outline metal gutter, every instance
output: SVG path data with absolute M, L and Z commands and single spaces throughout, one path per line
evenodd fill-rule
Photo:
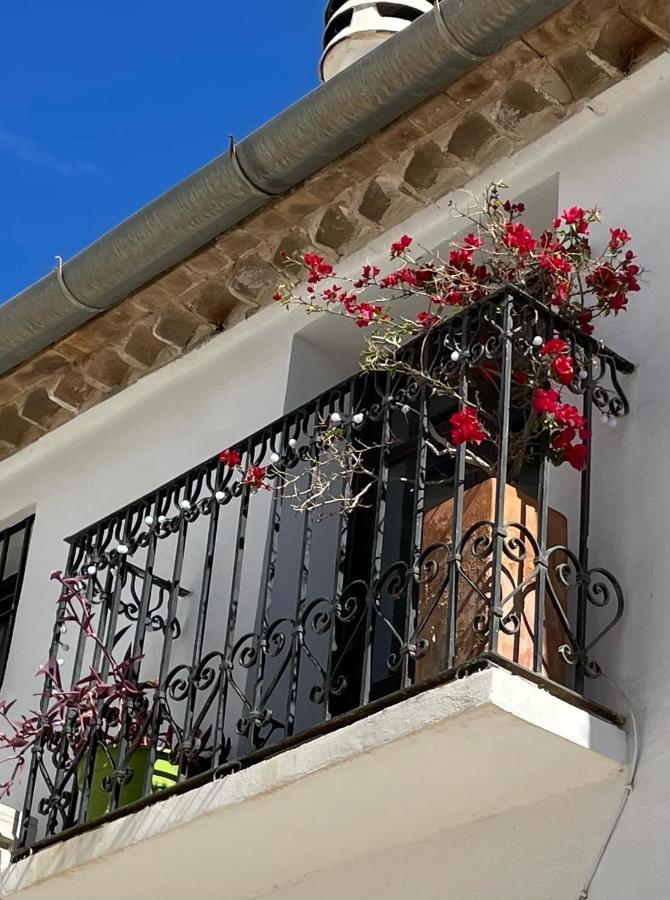
M 177 263 L 266 204 L 271 198 L 285 193 L 438 91 L 443 90 L 498 50 L 567 4 L 568 0 L 440 0 L 433 14 L 426 14 L 247 137 L 232 152 L 220 156 L 130 217 L 61 266 L 0 306 L 0 375 L 103 311 L 118 304 L 133 291 Z

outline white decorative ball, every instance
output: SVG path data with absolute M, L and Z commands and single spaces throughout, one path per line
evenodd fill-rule
M 218 502 L 222 502 L 225 496 L 223 492 L 218 490 L 215 494 L 215 498 Z
M 401 412 L 405 415 L 407 415 L 410 411 L 410 406 L 406 404 L 404 404 L 401 408 Z
M 160 515 L 158 518 L 158 522 L 159 524 L 163 524 L 166 520 L 166 516 L 164 515 Z
M 182 510 L 187 510 L 191 508 L 191 503 L 187 500 L 185 499 L 181 501 L 179 505 Z
M 460 358 L 460 353 L 458 350 L 454 350 L 451 354 L 451 360 L 454 362 L 458 362 Z
M 127 545 L 123 544 L 119 544 L 116 549 L 118 554 L 123 555 L 127 554 L 129 549 Z
M 544 342 L 542 337 L 538 335 L 533 338 L 533 342 L 532 342 L 535 347 L 537 347 L 541 346 Z
M 335 412 L 330 415 L 330 421 L 332 424 L 336 424 L 340 423 L 342 420 L 340 413 Z
M 578 374 L 579 379 L 582 380 L 586 380 L 588 377 L 588 373 L 585 369 L 581 369 Z
M 362 413 L 358 413 L 353 416 L 352 420 L 354 424 L 359 425 L 363 423 L 364 419 L 364 414 Z
M 617 419 L 613 417 L 609 419 L 608 424 L 610 428 L 616 428 L 618 424 Z
M 297 448 L 298 442 L 295 438 L 291 438 L 288 442 L 289 447 L 293 448 Z
M 279 462 L 280 458 L 279 454 L 275 452 L 274 452 L 270 455 L 270 462 L 275 463 Z
M 146 525 L 150 527 L 154 524 L 154 520 L 152 516 L 146 516 L 144 521 Z
M 89 565 L 87 568 L 87 574 L 91 576 L 96 574 L 97 572 L 97 567 L 94 565 Z

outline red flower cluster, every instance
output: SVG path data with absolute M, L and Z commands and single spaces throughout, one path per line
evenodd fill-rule
M 450 251 L 448 259 L 450 266 L 460 271 L 464 271 L 470 274 L 472 270 L 474 248 L 457 248 L 451 251 Z
M 534 411 L 540 414 L 553 414 L 556 410 L 559 399 L 559 395 L 557 391 L 551 388 L 545 389 L 541 388 L 537 388 L 534 393 L 532 402 Z
M 323 257 L 313 252 L 305 252 L 302 257 L 302 261 L 309 271 L 308 280 L 308 284 L 314 284 L 333 274 L 333 268 L 331 264 L 326 263 Z
M 555 251 L 554 247 L 548 246 L 537 258 L 538 265 L 552 274 L 567 276 L 571 274 L 573 268 L 569 260 L 559 253 Z
M 463 291 L 457 290 L 450 290 L 443 294 L 437 295 L 434 299 L 437 304 L 444 306 L 458 306 L 463 304 L 464 299 L 464 295 Z
M 440 321 L 440 317 L 433 313 L 423 310 L 418 313 L 415 322 L 421 327 L 427 330 Z
M 404 266 L 380 280 L 379 286 L 388 289 L 395 288 L 405 285 L 409 287 L 424 287 L 430 280 L 434 278 L 434 271 L 432 267 L 426 266 L 420 268 L 409 266 Z
M 587 235 L 589 230 L 589 224 L 588 217 L 594 214 L 593 210 L 586 211 L 580 207 L 575 206 L 564 210 L 561 217 L 557 217 L 553 221 L 554 228 L 559 228 L 564 223 L 575 231 L 576 234 Z
M 466 246 L 471 248 L 478 249 L 483 246 L 483 239 L 479 236 L 469 233 L 464 237 L 463 242 Z
M 537 236 L 523 223 L 524 203 L 501 199 L 498 185 L 492 185 L 486 190 L 476 229 L 452 244 L 445 256 L 439 254 L 419 265 L 412 260 L 413 237 L 405 234 L 389 246 L 391 259 L 399 259 L 392 272 L 382 277 L 378 266 L 367 263 L 343 289 L 334 283 L 333 268 L 314 252 L 302 256 L 309 280 L 301 298 L 295 298 L 291 287 L 281 287 L 274 297 L 286 305 L 294 299 L 311 313 L 320 308 L 352 319 L 359 329 L 373 325 L 374 337 L 369 340 L 364 366 L 374 370 L 378 365 L 385 369 L 411 333 L 427 332 L 442 321 L 443 307 L 467 308 L 510 283 L 529 293 L 538 303 L 551 304 L 566 321 L 586 334 L 592 334 L 597 317 L 617 312 L 627 305 L 630 293 L 639 291 L 639 267 L 629 245 L 630 235 L 624 228 L 611 228 L 605 249 L 597 255 L 590 246 L 589 229 L 600 218 L 597 208 L 567 207 L 553 220 L 552 227 Z M 561 402 L 561 388 L 574 386 L 580 351 L 571 340 L 551 336 L 512 373 L 516 399 L 532 408 L 536 424 L 548 434 L 554 462 L 566 460 L 579 469 L 585 464 L 587 449 L 575 408 Z M 453 442 L 480 441 L 487 438 L 474 407 L 466 406 L 450 419 Z M 479 361 L 467 367 L 467 378 L 497 387 L 502 373 L 495 363 Z M 419 312 L 407 321 L 407 310 L 388 302 L 412 296 L 423 298 Z M 455 395 L 452 367 L 444 372 L 446 394 Z M 327 278 L 327 283 L 317 287 L 316 283 Z
M 478 419 L 476 410 L 472 407 L 466 406 L 452 415 L 449 421 L 451 429 L 451 440 L 453 444 L 457 445 L 468 442 L 479 444 L 487 437 Z
M 508 249 L 513 250 L 521 255 L 525 255 L 533 251 L 537 246 L 537 242 L 528 228 L 519 222 L 507 222 L 505 226 L 505 231 L 502 237 L 502 242 Z
M 555 380 L 564 385 L 570 384 L 574 376 L 574 364 L 572 358 L 568 353 L 568 346 L 564 340 L 560 338 L 553 338 L 544 342 L 538 351 L 540 355 L 549 358 L 550 362 L 551 373 Z
M 264 481 L 267 471 L 265 467 L 254 465 L 248 467 L 243 480 L 241 484 L 248 486 L 254 490 L 258 490 L 262 488 L 269 489 L 269 486 Z
M 628 293 L 640 291 L 638 277 L 640 270 L 638 266 L 632 262 L 634 255 L 629 251 L 623 261 L 616 267 L 609 263 L 604 263 L 598 266 L 593 272 L 586 276 L 585 282 L 599 300 L 601 304 L 616 312 L 625 308 L 628 302 Z
M 374 305 L 367 302 L 364 302 L 357 305 L 355 309 L 356 318 L 354 323 L 360 328 L 366 327 L 369 325 L 378 317 L 382 309 L 381 305 Z
M 380 268 L 366 263 L 361 270 L 361 276 L 354 284 L 355 288 L 360 289 L 367 286 L 372 283 L 374 283 L 376 278 L 380 273 Z
M 608 245 L 610 250 L 614 253 L 620 250 L 631 241 L 631 237 L 627 230 L 624 229 L 618 228 L 610 228 L 610 240 Z
M 224 466 L 233 467 L 240 465 L 241 459 L 239 451 L 235 450 L 225 449 L 219 455 L 219 460 Z
M 577 470 L 583 470 L 586 466 L 588 451 L 586 442 L 591 436 L 585 420 L 574 405 L 560 402 L 558 392 L 551 388 L 537 388 L 533 395 L 533 408 L 536 413 L 551 417 L 553 434 L 551 438 L 551 446 L 559 455 L 561 459 L 566 461 Z M 583 443 L 573 443 L 578 435 Z
M 522 214 L 525 210 L 525 205 L 523 202 L 513 203 L 509 200 L 506 200 L 503 205 L 503 209 L 513 215 Z
M 392 243 L 390 249 L 390 256 L 394 258 L 402 255 L 406 252 L 413 242 L 412 238 L 405 234 L 398 240 Z

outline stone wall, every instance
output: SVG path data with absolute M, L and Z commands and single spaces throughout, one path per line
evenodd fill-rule
M 577 0 L 448 89 L 424 103 L 291 192 L 278 199 L 164 275 L 0 378 L 0 460 L 24 447 L 52 429 L 254 313 L 268 303 L 287 263 L 278 252 L 282 249 L 293 255 L 313 246 L 334 260 L 364 246 L 368 241 L 450 191 L 463 185 L 477 172 L 537 139 L 608 87 L 664 50 L 668 42 L 668 5 L 666 0 Z

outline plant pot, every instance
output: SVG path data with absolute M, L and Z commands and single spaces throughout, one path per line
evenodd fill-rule
M 455 647 L 454 664 L 458 666 L 480 656 L 488 650 L 488 634 L 476 626 L 487 619 L 488 607 L 485 597 L 490 596 L 492 555 L 486 552 L 477 555 L 476 537 L 491 538 L 491 528 L 482 527 L 476 530 L 463 548 L 456 602 Z M 499 632 L 496 652 L 523 667 L 534 669 L 536 581 L 534 577 L 504 608 L 504 616 L 513 611 L 514 615 Z M 432 611 L 419 639 L 428 639 L 429 651 L 416 662 L 415 677 L 418 682 L 449 667 L 446 656 L 448 628 L 449 591 L 445 590 Z M 545 591 L 542 658 L 543 664 L 542 675 L 563 684 L 566 680 L 566 664 L 559 650 L 566 637 L 554 605 Z M 521 539 L 521 545 L 510 553 L 504 553 L 501 578 L 501 595 L 503 599 L 532 574 L 535 567 L 535 547 L 521 529 L 509 528 L 508 537 Z M 490 479 L 463 492 L 462 535 L 479 522 L 493 523 L 495 516 L 496 479 Z M 508 484 L 505 488 L 504 523 L 520 523 L 535 540 L 538 534 L 538 513 L 536 500 Z M 434 544 L 451 542 L 454 500 L 450 499 L 429 510 L 424 516 L 422 546 L 424 550 Z M 567 545 L 567 519 L 551 507 L 548 511 L 547 548 Z M 421 589 L 418 607 L 418 620 L 429 613 L 435 601 L 434 591 L 429 583 Z M 567 590 L 553 578 L 551 582 L 559 604 L 565 611 L 567 604 Z M 552 570 L 563 559 L 554 554 L 551 561 Z
M 101 747 L 97 747 L 86 815 L 86 821 L 92 821 L 108 814 L 112 793 L 104 790 L 102 786 L 104 779 L 112 775 L 115 767 L 111 764 L 107 752 Z M 140 747 L 135 750 L 126 765 L 134 771 L 131 780 L 127 783 L 122 785 L 119 794 L 118 807 L 122 807 L 142 798 L 145 776 L 149 761 L 149 747 Z M 153 767 L 152 790 L 157 791 L 168 788 L 177 782 L 178 774 L 178 766 L 170 762 L 169 753 L 158 749 Z M 77 768 L 77 784 L 82 791 L 85 781 L 88 758 L 84 756 L 80 761 Z M 109 754 L 115 761 L 118 750 L 118 745 L 110 745 Z

